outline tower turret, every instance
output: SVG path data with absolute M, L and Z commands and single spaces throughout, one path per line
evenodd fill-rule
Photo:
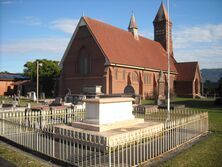
M 134 14 L 132 14 L 128 28 L 128 31 L 132 33 L 134 37 L 134 38 L 138 40 L 139 38 L 138 32 L 138 28 L 135 20 Z
M 153 22 L 154 28 L 154 40 L 160 43 L 167 52 L 168 50 L 168 33 L 170 33 L 169 38 L 169 42 L 170 48 L 169 46 L 170 55 L 173 56 L 173 50 L 172 33 L 172 23 L 169 18 L 167 11 L 163 3 L 164 2 L 162 2 L 157 13 L 155 18 Z M 169 25 L 169 30 L 168 27 L 168 23 Z

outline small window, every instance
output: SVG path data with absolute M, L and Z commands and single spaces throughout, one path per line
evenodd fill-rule
M 125 70 L 123 70 L 122 77 L 123 80 L 125 80 L 125 76 L 126 74 Z
M 118 80 L 118 69 L 115 69 L 115 79 Z
M 80 74 L 81 74 L 85 75 L 90 73 L 90 60 L 89 56 L 83 48 L 80 52 L 79 63 L 79 70 Z
M 150 74 L 145 73 L 144 76 L 144 84 L 151 84 L 152 82 L 152 75 Z
M 136 82 L 138 81 L 138 76 L 136 72 L 133 72 L 132 76 L 132 80 Z

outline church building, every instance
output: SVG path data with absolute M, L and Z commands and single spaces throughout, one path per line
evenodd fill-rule
M 128 27 L 128 31 L 121 29 L 97 20 L 87 17 L 81 17 L 60 63 L 62 70 L 59 80 L 58 89 L 59 96 L 63 97 L 68 89 L 75 94 L 83 93 L 84 88 L 98 85 L 102 86 L 102 92 L 105 94 L 116 94 L 131 93 L 139 95 L 143 98 L 150 98 L 156 96 L 158 92 L 158 82 L 160 73 L 163 73 L 165 93 L 167 89 L 167 76 L 168 60 L 167 52 L 169 47 L 170 59 L 170 85 L 171 93 L 181 96 L 188 96 L 193 97 L 200 95 L 201 83 L 202 81 L 198 63 L 196 62 L 192 62 L 180 63 L 175 60 L 173 51 L 172 28 L 172 23 L 168 16 L 166 9 L 162 2 L 153 23 L 154 27 L 154 40 L 139 35 L 139 30 L 134 15 L 132 15 Z M 170 34 L 168 41 L 168 33 Z

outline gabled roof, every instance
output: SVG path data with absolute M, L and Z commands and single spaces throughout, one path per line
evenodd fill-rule
M 193 81 L 195 76 L 196 70 L 198 67 L 198 62 L 183 62 L 181 63 L 175 63 L 175 65 L 177 69 L 178 72 L 177 79 L 175 80 L 180 81 Z
M 137 40 L 133 37 L 132 33 L 102 22 L 97 20 L 92 19 L 88 17 L 82 17 L 80 21 L 84 20 L 91 33 L 97 42 L 99 46 L 111 64 L 116 64 L 127 65 L 146 68 L 157 70 L 167 71 L 167 56 L 166 52 L 162 46 L 158 42 L 139 36 L 139 40 Z M 176 73 L 176 69 L 173 62 L 171 57 L 171 71 Z
M 164 21 L 168 20 L 169 18 L 167 11 L 164 4 L 163 3 L 162 1 L 161 4 L 155 18 L 153 22 L 157 22 Z
M 12 85 L 16 86 L 20 85 L 24 85 L 32 82 L 29 80 L 23 80 L 21 81 L 17 81 L 11 84 Z

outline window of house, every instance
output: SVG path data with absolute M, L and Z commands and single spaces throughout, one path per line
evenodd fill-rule
M 118 80 L 118 69 L 115 69 L 115 79 Z
M 133 72 L 132 77 L 133 82 L 134 81 L 138 81 L 138 76 L 136 72 Z
M 123 70 L 122 77 L 123 80 L 125 80 L 125 76 L 126 74 L 125 70 Z
M 90 70 L 90 61 L 89 56 L 83 48 L 80 52 L 79 63 L 79 70 L 80 74 L 85 74 L 83 75 L 89 74 Z
M 151 84 L 152 82 L 152 75 L 150 74 L 145 73 L 144 76 L 144 84 Z

